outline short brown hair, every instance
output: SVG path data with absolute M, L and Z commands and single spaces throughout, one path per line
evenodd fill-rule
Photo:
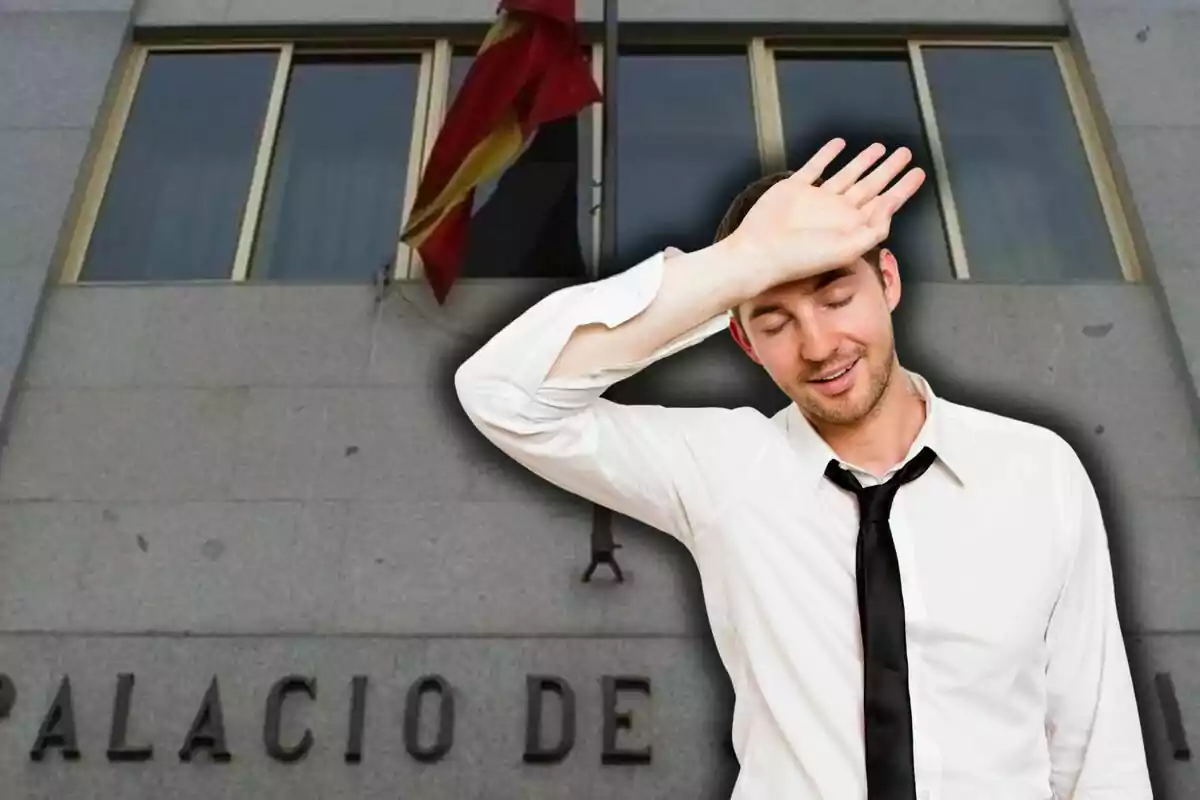
M 717 228 L 714 241 L 720 241 L 730 235 L 739 226 L 755 203 L 775 184 L 791 176 L 794 171 L 786 170 L 758 178 L 745 187 L 733 200 Z M 883 245 L 881 244 L 864 254 L 863 258 L 879 272 L 879 255 Z M 820 185 L 819 178 L 814 185 Z

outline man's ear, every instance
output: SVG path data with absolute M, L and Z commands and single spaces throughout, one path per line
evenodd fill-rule
M 730 317 L 729 328 L 732 337 L 751 360 L 761 365 L 761 361 L 757 356 L 736 314 L 736 309 L 735 313 Z
M 901 291 L 901 284 L 898 263 L 894 254 L 884 247 L 879 253 L 879 267 L 884 286 L 884 294 L 890 311 L 894 311 L 900 301 Z

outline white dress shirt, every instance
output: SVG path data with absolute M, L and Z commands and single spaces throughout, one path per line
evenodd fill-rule
M 736 800 L 856 800 L 867 797 L 863 734 L 862 661 L 854 567 L 859 512 L 855 496 L 834 486 L 822 473 L 835 454 L 793 404 L 770 418 L 753 409 L 620 406 L 600 396 L 608 386 L 727 327 L 727 316 L 716 316 L 642 360 L 574 378 L 547 380 L 548 372 L 577 326 L 599 322 L 614 328 L 646 309 L 660 288 L 662 253 L 617 276 L 553 293 L 512 322 L 459 368 L 455 383 L 464 410 L 482 433 L 511 457 L 552 483 L 670 534 L 685 545 L 697 563 L 714 640 L 736 692 L 732 737 L 741 768 L 733 795 Z M 1090 479 L 1071 447 L 1051 430 L 939 399 L 921 376 L 908 372 L 927 404 L 926 420 L 904 461 L 929 445 L 939 457 L 924 475 L 899 490 L 890 516 L 904 592 L 918 796 L 924 800 L 1142 800 L 1151 796 L 1139 719 L 1116 610 L 1105 529 Z M 887 479 L 848 464 L 865 483 Z

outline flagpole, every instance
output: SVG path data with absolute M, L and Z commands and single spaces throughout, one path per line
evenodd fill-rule
M 602 143 L 601 216 L 600 262 L 592 266 L 592 278 L 601 278 L 616 272 L 615 256 L 616 234 L 617 164 L 616 141 L 618 67 L 618 0 L 604 0 L 603 23 L 604 30 Z M 607 563 L 618 581 L 623 581 L 623 576 L 614 558 L 615 545 L 612 532 L 612 512 L 606 506 L 596 503 L 593 507 L 593 520 L 591 536 L 591 562 L 583 577 L 584 582 L 589 581 L 599 563 Z
M 602 161 L 601 258 L 596 272 L 601 276 L 617 271 L 614 264 L 616 239 L 617 160 L 616 147 L 617 109 L 616 99 L 618 79 L 618 0 L 604 0 L 604 90 L 603 94 Z

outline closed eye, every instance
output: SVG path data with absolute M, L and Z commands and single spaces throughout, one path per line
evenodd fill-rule
M 790 318 L 785 318 L 783 320 L 768 327 L 762 328 L 762 331 L 767 334 L 774 334 L 780 332 L 787 324 L 790 320 Z

